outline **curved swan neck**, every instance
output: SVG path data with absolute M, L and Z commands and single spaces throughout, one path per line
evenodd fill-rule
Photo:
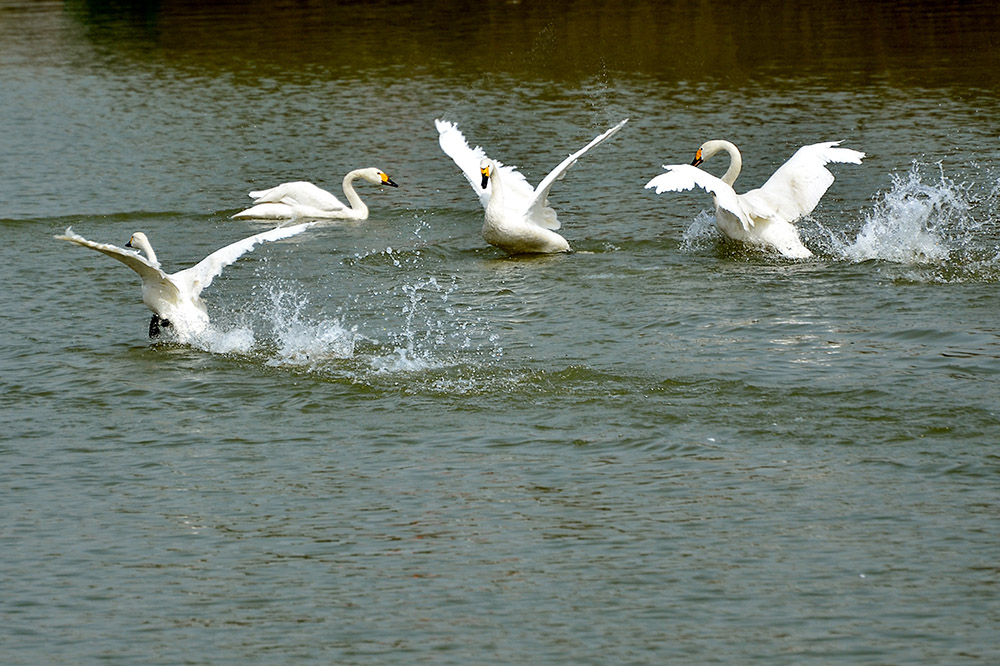
M 353 181 L 362 175 L 363 169 L 359 169 L 350 172 L 345 176 L 342 185 L 345 196 L 354 211 L 359 214 L 367 215 L 368 211 L 367 207 L 357 194 L 353 186 Z
M 731 142 L 723 140 L 715 140 L 704 143 L 702 149 L 703 159 L 707 159 L 716 153 L 724 150 L 730 156 L 730 163 L 726 172 L 721 176 L 721 180 L 732 187 L 740 174 L 742 166 L 742 159 L 741 154 L 737 147 Z
M 149 262 L 155 265 L 159 265 L 157 257 L 152 247 L 147 238 L 143 235 L 134 235 L 130 241 L 130 245 L 143 252 L 144 252 Z

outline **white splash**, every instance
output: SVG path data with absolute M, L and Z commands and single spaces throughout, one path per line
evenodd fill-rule
M 872 211 L 866 214 L 863 226 L 853 241 L 830 234 L 834 254 L 853 262 L 880 260 L 905 264 L 945 262 L 961 240 L 959 237 L 976 225 L 971 216 L 970 193 L 967 186 L 957 184 L 945 176 L 943 169 L 938 163 L 938 180 L 935 184 L 922 182 L 919 165 L 915 164 L 905 176 L 893 175 L 891 189 L 879 196 Z
M 714 214 L 706 210 L 703 210 L 696 215 L 690 226 L 684 231 L 682 238 L 681 249 L 685 251 L 691 251 L 700 249 L 714 244 L 719 240 L 719 235 L 716 229 L 715 218 Z
M 192 337 L 188 344 L 214 354 L 237 354 L 250 352 L 255 345 L 255 338 L 253 330 L 247 326 L 240 325 L 228 330 L 217 328 L 214 324 L 210 324 L 207 328 Z
M 269 292 L 270 308 L 268 312 L 276 345 L 274 358 L 268 361 L 269 366 L 305 366 L 314 369 L 333 359 L 343 359 L 352 357 L 359 337 L 355 328 L 347 328 L 337 320 L 326 318 L 315 321 L 308 320 L 304 313 L 309 303 L 308 298 L 273 284 Z

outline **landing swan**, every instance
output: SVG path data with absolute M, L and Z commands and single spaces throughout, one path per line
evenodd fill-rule
M 441 147 L 459 167 L 478 195 L 485 210 L 485 220 L 482 230 L 483 240 L 510 254 L 567 252 L 571 249 L 566 240 L 553 231 L 560 228 L 556 212 L 548 206 L 547 198 L 552 186 L 584 153 L 609 138 L 625 125 L 627 119 L 595 138 L 583 148 L 568 156 L 540 182 L 537 188 L 533 188 L 516 168 L 488 158 L 481 147 L 471 148 L 454 123 L 435 119 Z
M 372 184 L 399 187 L 382 171 L 374 167 L 350 171 L 343 180 L 343 189 L 350 206 L 345 206 L 331 193 L 309 182 L 301 181 L 284 183 L 268 189 L 249 193 L 255 205 L 232 216 L 237 219 L 344 219 L 363 220 L 368 218 L 369 210 L 357 194 L 353 186 L 353 181 L 360 178 Z
M 153 312 L 149 328 L 149 337 L 156 338 L 164 327 L 172 327 L 179 342 L 184 342 L 207 327 L 209 320 L 205 304 L 200 297 L 201 293 L 223 269 L 261 242 L 285 239 L 305 231 L 313 223 L 304 223 L 292 226 L 281 227 L 246 238 L 219 249 L 192 267 L 172 274 L 164 274 L 146 235 L 135 231 L 126 245 L 126 249 L 114 245 L 90 241 L 74 233 L 71 227 L 63 234 L 54 237 L 98 251 L 121 262 L 139 274 L 142 281 L 142 296 L 144 304 Z M 144 256 L 135 250 L 145 252 Z
M 835 147 L 841 142 L 819 143 L 802 147 L 771 176 L 762 187 L 739 195 L 732 187 L 740 173 L 742 165 L 741 153 L 733 143 L 722 140 L 706 141 L 698 150 L 691 165 L 663 165 L 667 172 L 652 178 L 645 187 L 654 188 L 657 194 L 667 191 L 682 191 L 699 187 L 712 194 L 716 205 L 716 225 L 728 237 L 751 244 L 774 248 L 787 258 L 807 258 L 813 255 L 802 243 L 794 222 L 812 211 L 835 179 L 825 165 L 831 162 L 860 164 L 865 154 L 856 150 Z M 719 178 L 696 167 L 721 150 L 730 155 L 730 164 L 723 177 Z

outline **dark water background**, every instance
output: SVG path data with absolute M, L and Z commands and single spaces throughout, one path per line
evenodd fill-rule
M 370 2 L 1 2 L 0 7 L 0 466 L 0 659 L 4 664 L 555 663 L 957 664 L 998 662 L 998 501 L 1000 418 L 1000 12 L 994 3 Z M 205 293 L 214 327 L 194 345 L 149 345 L 137 277 L 103 256 L 51 239 L 70 225 L 87 238 L 123 244 L 136 229 L 147 232 L 168 271 L 267 226 L 231 219 L 253 189 L 295 179 L 309 179 L 337 193 L 344 172 L 377 165 L 401 185 L 398 190 L 358 187 L 373 213 L 366 222 L 328 223 L 290 241 L 266 245 L 227 269 Z M 653 194 L 641 186 L 667 163 L 685 162 L 709 138 L 730 138 L 745 154 L 739 191 L 757 186 L 800 145 L 835 139 L 868 154 L 863 165 L 831 165 L 837 180 L 801 231 L 816 258 L 794 263 L 720 242 L 705 193 Z M 508 259 L 482 242 L 478 201 L 436 141 L 436 117 L 455 120 L 469 139 L 537 181 L 567 154 L 626 116 L 627 128 L 581 160 L 551 194 L 574 255 Z

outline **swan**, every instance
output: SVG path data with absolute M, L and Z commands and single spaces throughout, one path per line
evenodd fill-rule
M 268 189 L 250 192 L 249 196 L 254 199 L 255 205 L 232 216 L 235 219 L 342 219 L 363 220 L 368 218 L 369 210 L 357 194 L 353 186 L 353 181 L 360 178 L 372 184 L 399 187 L 384 172 L 376 168 L 365 168 L 351 171 L 343 179 L 343 190 L 351 207 L 345 206 L 331 193 L 309 182 L 301 181 L 284 183 Z
M 552 186 L 584 153 L 612 136 L 626 124 L 626 119 L 595 138 L 581 149 L 570 155 L 557 166 L 534 189 L 516 168 L 488 158 L 481 147 L 471 148 L 455 124 L 447 121 L 435 120 L 441 148 L 459 167 L 478 195 L 485 210 L 485 219 L 481 234 L 485 241 L 511 254 L 569 252 L 570 247 L 567 241 L 553 230 L 561 228 L 556 213 L 548 204 L 547 198 Z
M 56 239 L 68 241 L 98 251 L 123 263 L 137 273 L 142 280 L 142 296 L 144 304 L 153 312 L 149 328 L 149 338 L 157 338 L 165 327 L 173 328 L 179 342 L 184 342 L 207 327 L 209 320 L 205 304 L 199 295 L 222 270 L 261 242 L 280 240 L 294 236 L 306 230 L 314 223 L 304 223 L 292 226 L 280 227 L 248 237 L 217 250 L 192 267 L 170 274 L 164 272 L 146 235 L 141 232 L 134 232 L 125 248 L 89 240 L 75 233 L 69 226 L 63 235 L 56 235 Z
M 813 144 L 801 147 L 760 188 L 738 195 L 733 188 L 742 166 L 742 155 L 733 143 L 723 140 L 712 140 L 704 143 L 696 152 L 694 161 L 689 165 L 663 165 L 667 172 L 650 179 L 645 188 L 654 188 L 657 194 L 667 191 L 682 191 L 699 187 L 712 194 L 716 205 L 716 225 L 722 233 L 733 239 L 755 245 L 773 248 L 787 258 L 810 258 L 812 254 L 803 244 L 793 223 L 813 210 L 835 179 L 825 165 L 831 162 L 860 164 L 866 153 L 846 148 L 838 148 L 840 141 Z M 696 167 L 720 151 L 726 151 L 730 158 L 729 167 L 721 179 Z

